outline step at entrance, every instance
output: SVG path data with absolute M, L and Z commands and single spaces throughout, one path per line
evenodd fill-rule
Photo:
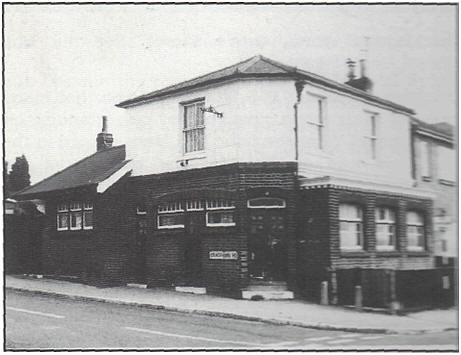
M 242 299 L 264 299 L 268 300 L 285 299 L 293 299 L 294 297 L 293 292 L 288 290 L 287 287 L 286 282 L 280 281 L 272 281 L 252 280 L 248 286 L 248 287 L 242 290 Z

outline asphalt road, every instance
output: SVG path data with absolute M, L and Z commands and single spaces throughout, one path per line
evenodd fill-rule
M 405 335 L 367 334 L 336 331 L 319 330 L 197 315 L 153 310 L 144 308 L 96 302 L 85 302 L 6 290 L 6 349 L 166 349 L 292 349 L 397 349 L 456 350 L 458 337 L 456 331 L 429 334 Z

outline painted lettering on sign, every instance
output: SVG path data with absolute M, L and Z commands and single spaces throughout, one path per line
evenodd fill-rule
M 214 260 L 237 260 L 238 258 L 238 252 L 236 251 L 210 251 L 209 254 L 209 259 Z

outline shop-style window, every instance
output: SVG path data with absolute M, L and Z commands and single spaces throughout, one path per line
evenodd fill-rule
M 183 134 L 184 154 L 190 153 L 198 151 L 203 151 L 205 148 L 205 126 L 204 113 L 203 109 L 205 104 L 204 101 L 194 102 L 195 103 L 185 104 L 183 107 L 184 116 L 183 117 Z
M 376 249 L 384 251 L 396 249 L 396 215 L 394 210 L 390 208 L 384 207 L 378 207 L 375 211 L 376 235 Z
M 206 204 L 207 211 L 206 214 L 206 225 L 209 227 L 218 227 L 235 226 L 234 215 L 235 206 L 233 201 L 217 199 L 218 200 L 208 200 Z
M 181 202 L 167 202 L 169 203 L 164 203 L 158 206 L 157 214 L 158 224 L 158 229 L 165 229 L 184 228 L 184 210 Z
M 57 231 L 71 230 L 73 231 L 77 230 L 87 229 L 93 229 L 93 206 L 92 202 L 87 201 L 83 202 L 79 201 L 70 201 L 69 203 L 65 202 L 58 204 L 57 209 Z
M 339 209 L 340 240 L 340 246 L 341 250 L 349 251 L 362 250 L 363 248 L 363 214 L 362 209 L 359 205 L 351 204 L 340 204 Z
M 424 219 L 423 215 L 419 212 L 415 211 L 407 211 L 407 249 L 411 251 L 424 251 L 426 246 L 425 237 L 425 230 Z

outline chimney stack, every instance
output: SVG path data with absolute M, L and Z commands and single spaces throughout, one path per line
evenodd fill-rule
M 360 77 L 356 79 L 355 78 L 354 67 L 355 69 L 355 62 L 350 59 L 346 62 L 349 68 L 348 78 L 350 79 L 344 84 L 346 84 L 355 88 L 366 92 L 371 93 L 373 85 L 373 83 L 366 75 L 365 59 L 360 59 L 359 64 L 360 62 Z
M 355 79 L 355 65 L 356 63 L 349 58 L 348 59 L 346 63 L 349 68 L 348 79 L 351 80 Z
M 108 128 L 107 117 L 103 115 L 102 120 L 102 132 L 98 133 L 96 141 L 97 141 L 97 150 L 98 152 L 106 149 L 112 147 L 113 139 L 112 133 L 108 133 Z

